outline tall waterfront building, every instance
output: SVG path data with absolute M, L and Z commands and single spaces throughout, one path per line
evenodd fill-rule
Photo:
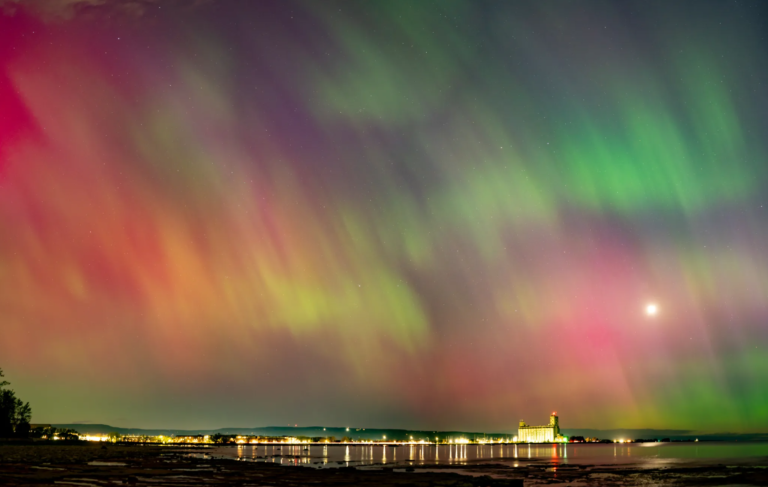
M 560 441 L 562 441 L 562 437 L 560 434 L 559 419 L 555 411 L 550 416 L 549 424 L 544 426 L 532 426 L 528 425 L 522 420 L 520 421 L 518 433 L 518 441 L 522 442 L 541 443 Z

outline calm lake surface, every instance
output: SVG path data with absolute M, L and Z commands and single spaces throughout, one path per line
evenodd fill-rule
M 361 445 L 241 445 L 234 447 L 218 447 L 203 455 L 238 459 L 243 461 L 272 462 L 287 465 L 299 465 L 320 467 L 361 466 L 388 466 L 392 467 L 469 465 L 485 463 L 498 463 L 513 466 L 521 466 L 531 463 L 609 465 L 631 465 L 652 468 L 690 463 L 709 464 L 724 463 L 730 465 L 742 464 L 768 465 L 768 442 L 696 442 L 690 443 L 583 444 L 527 445 L 407 445 L 403 446 Z

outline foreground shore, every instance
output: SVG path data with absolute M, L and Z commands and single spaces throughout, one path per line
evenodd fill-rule
M 580 485 L 584 486 L 623 485 L 768 485 L 768 469 L 763 465 L 705 465 L 676 468 L 652 469 L 565 465 L 555 468 L 549 464 L 535 462 L 527 466 L 513 467 L 497 464 L 481 464 L 440 468 L 428 467 L 405 470 L 400 468 L 311 468 L 220 459 L 202 459 L 189 455 L 200 450 L 177 447 L 107 445 L 99 444 L 55 444 L 14 445 L 0 445 L 0 485 L 62 485 L 101 486 L 126 484 L 140 486 L 233 485 L 288 486 L 311 485 L 368 486 L 461 486 Z

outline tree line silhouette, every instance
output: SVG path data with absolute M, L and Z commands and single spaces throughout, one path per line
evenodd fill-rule
M 0 368 L 0 438 L 17 437 L 25 437 L 29 436 L 31 415 L 32 411 L 29 402 L 25 403 L 18 398 L 13 390 L 6 388 L 11 383 L 1 379 L 5 376 Z

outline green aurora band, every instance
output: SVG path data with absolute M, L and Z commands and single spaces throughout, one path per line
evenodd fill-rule
M 0 105 L 7 108 L 0 124 L 0 308 L 4 312 L 0 362 L 20 396 L 32 401 L 36 422 L 88 422 L 189 428 L 290 423 L 511 431 L 519 420 L 559 411 L 565 428 L 670 428 L 700 431 L 765 432 L 768 428 L 768 188 L 765 8 L 760 2 L 542 2 L 384 1 L 163 3 L 83 0 L 20 4 L 0 0 Z M 642 311 L 653 300 L 661 311 L 652 318 Z

